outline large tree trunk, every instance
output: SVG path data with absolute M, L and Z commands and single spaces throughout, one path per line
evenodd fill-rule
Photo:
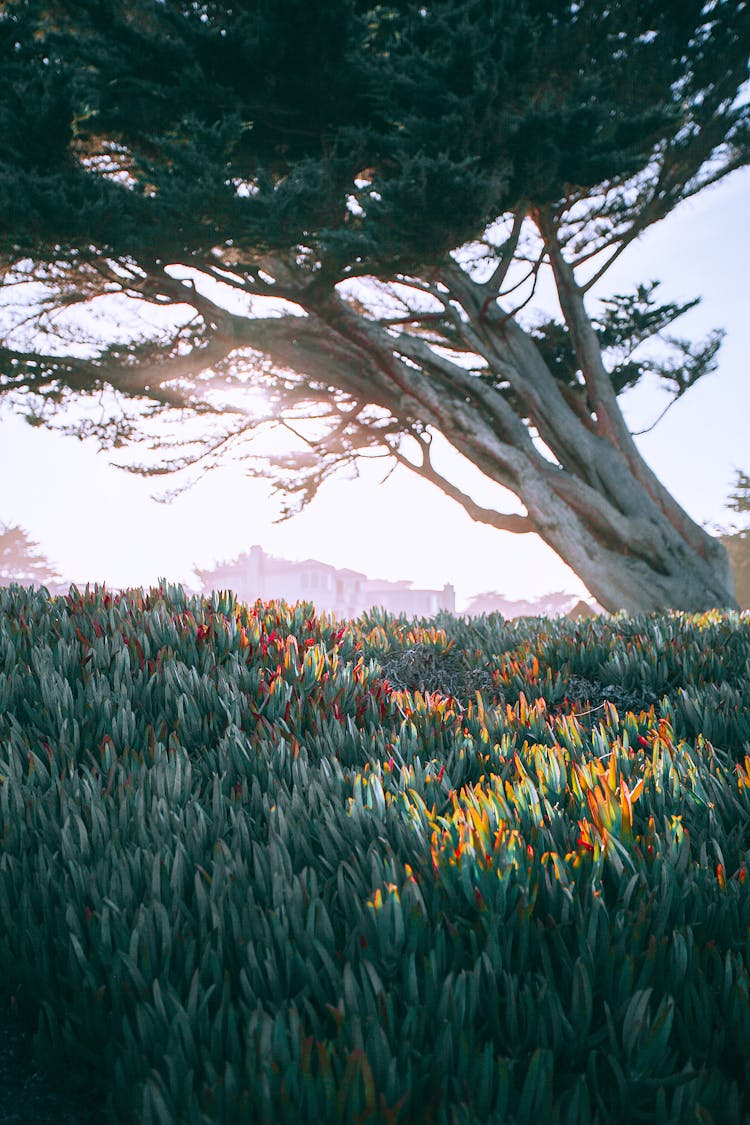
M 535 532 L 573 569 L 604 609 L 631 613 L 738 608 L 727 549 L 688 516 L 645 464 L 627 430 L 610 387 L 602 386 L 604 367 L 596 372 L 600 384 L 596 412 L 574 410 L 547 368 L 532 338 L 495 305 L 488 310 L 484 291 L 458 269 L 446 275 L 453 296 L 461 299 L 465 345 L 486 360 L 496 387 L 433 351 L 427 342 L 410 334 L 397 337 L 331 292 L 301 301 L 309 316 L 295 321 L 293 338 L 281 339 L 288 320 L 269 327 L 278 338 L 264 342 L 279 363 L 313 375 L 328 372 L 340 390 L 388 410 L 420 444 L 422 460 L 417 465 L 389 444 L 395 458 L 458 501 L 474 519 L 514 533 Z M 436 429 L 487 476 L 515 494 L 527 508 L 526 517 L 482 508 L 436 470 L 430 458 L 429 442 L 412 427 L 417 420 Z M 526 425 L 497 388 L 500 379 L 511 386 L 555 461 L 538 449 Z M 584 317 L 581 300 L 576 310 L 566 309 L 567 316 Z

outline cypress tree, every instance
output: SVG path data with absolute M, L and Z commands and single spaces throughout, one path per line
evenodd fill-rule
M 137 440 L 151 422 L 187 409 L 201 426 L 199 442 L 137 472 L 209 467 L 265 424 L 317 417 L 330 425 L 300 453 L 267 458 L 259 472 L 304 507 L 327 477 L 372 449 L 431 481 L 479 521 L 517 533 L 537 533 L 573 568 L 603 607 L 635 611 L 736 606 L 726 548 L 687 515 L 648 467 L 625 424 L 617 397 L 651 372 L 678 398 L 715 366 L 719 336 L 693 343 L 670 334 L 671 324 L 692 305 L 660 300 L 653 282 L 593 306 L 588 293 L 622 252 L 656 221 L 748 162 L 747 50 L 750 16 L 745 0 L 615 3 L 593 0 L 432 0 L 379 4 L 350 0 L 258 0 L 246 5 L 148 0 L 6 0 L 0 11 L 0 254 L 5 284 L 0 390 L 36 424 L 58 425 L 111 447 Z M 430 455 L 433 431 L 523 502 L 525 516 L 482 507 L 436 469 Z M 545 271 L 555 283 L 561 314 L 530 324 L 523 311 Z M 66 406 L 113 390 L 111 415 L 71 419 Z M 252 412 L 240 391 L 262 387 L 269 413 Z M 152 315 L 136 329 L 127 318 L 141 308 Z M 86 309 L 107 311 L 108 332 Z

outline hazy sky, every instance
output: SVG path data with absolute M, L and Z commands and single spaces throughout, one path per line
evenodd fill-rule
M 195 585 L 194 565 L 206 568 L 259 544 L 270 554 L 296 560 L 312 557 L 377 578 L 412 580 L 415 586 L 431 588 L 454 583 L 458 611 L 473 594 L 492 591 L 518 598 L 560 590 L 586 597 L 584 585 L 536 535 L 513 535 L 473 522 L 456 503 L 400 465 L 383 484 L 389 461 L 360 462 L 360 479 L 330 481 L 303 513 L 280 525 L 272 522 L 280 513 L 279 498 L 271 500 L 268 482 L 248 479 L 237 465 L 217 470 L 169 505 L 152 499 L 175 484 L 135 477 L 116 468 L 93 446 L 30 426 L 6 410 L 0 416 L 0 522 L 21 524 L 68 581 L 105 581 L 113 586 L 149 585 L 161 576 Z M 595 292 L 600 296 L 631 290 L 636 283 L 658 278 L 663 301 L 704 297 L 701 305 L 672 326 L 675 334 L 699 338 L 718 326 L 728 331 L 717 368 L 676 403 L 652 432 L 636 439 L 646 459 L 690 515 L 700 523 L 733 522 L 725 504 L 738 468 L 750 473 L 750 385 L 747 367 L 750 290 L 747 271 L 750 258 L 750 174 L 746 170 L 684 205 L 623 254 Z M 435 466 L 481 503 L 522 512 L 522 506 L 436 436 L 433 445 Z M 661 386 L 643 386 L 619 399 L 633 431 L 650 425 L 669 400 Z

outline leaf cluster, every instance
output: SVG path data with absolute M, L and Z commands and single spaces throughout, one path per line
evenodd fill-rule
M 682 302 L 658 303 L 655 295 L 659 282 L 638 285 L 634 293 L 618 294 L 602 300 L 600 311 L 591 319 L 616 393 L 635 387 L 644 376 L 653 375 L 660 379 L 673 394 L 670 406 L 703 376 L 716 369 L 716 359 L 723 337 L 722 331 L 713 331 L 704 341 L 696 342 L 666 332 L 673 322 L 698 305 L 699 299 Z M 532 326 L 531 332 L 552 374 L 568 389 L 585 395 L 582 376 L 567 326 L 553 318 Z M 652 348 L 644 348 L 650 341 Z
M 41 0 L 9 0 L 0 16 L 0 181 L 6 201 L 0 250 L 40 255 L 87 247 L 97 254 L 150 254 L 158 260 L 185 260 L 229 244 L 248 253 L 313 246 L 317 262 L 340 275 L 366 264 L 373 273 L 433 262 L 518 204 L 563 206 L 648 173 L 656 151 L 670 149 L 671 168 L 652 204 L 661 212 L 678 200 L 694 167 L 696 136 L 703 129 L 704 160 L 722 139 L 726 156 L 746 145 L 747 113 L 733 104 L 738 85 L 746 76 L 746 5 L 728 0 L 705 11 L 703 2 L 628 5 L 552 0 L 453 0 L 387 5 L 348 0 L 186 4 L 177 0 L 49 5 Z M 601 213 L 610 224 L 638 211 L 643 199 L 608 200 Z M 714 68 L 714 51 L 722 52 L 722 74 Z

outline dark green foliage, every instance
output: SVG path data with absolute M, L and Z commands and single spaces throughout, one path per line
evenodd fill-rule
M 46 1072 L 40 1068 L 35 1058 L 34 1043 L 34 1027 L 20 1028 L 8 995 L 0 992 L 0 1084 L 2 1091 L 0 1098 L 0 1125 L 102 1125 L 103 1105 L 83 1097 L 75 1098 L 53 1087 Z
M 257 4 L 228 16 L 224 5 L 194 7 L 172 3 L 59 5 L 52 16 L 45 3 L 9 4 L 2 21 L 6 62 L 2 161 L 7 184 L 13 190 L 11 210 L 4 214 L 6 236 L 18 242 L 26 232 L 36 258 L 47 239 L 81 249 L 85 237 L 99 252 L 120 257 L 148 253 L 158 260 L 184 259 L 231 239 L 240 245 L 294 246 L 310 225 L 335 225 L 345 213 L 345 192 L 335 185 L 341 160 L 323 134 L 335 136 L 358 116 L 353 62 L 344 59 L 349 4 L 335 2 L 314 6 L 291 2 Z M 238 197 L 237 183 L 257 180 L 258 196 Z M 342 161 L 350 180 L 356 161 L 349 152 Z M 51 203 L 59 193 L 61 206 L 53 213 Z
M 48 1068 L 107 1103 L 103 1121 L 184 1125 L 346 1122 L 410 1125 L 547 1120 L 719 1120 L 741 1125 L 750 1105 L 747 928 L 750 922 L 750 700 L 746 679 L 729 688 L 750 653 L 748 622 L 735 613 L 507 623 L 496 614 L 465 623 L 445 614 L 413 621 L 376 611 L 344 625 L 316 619 L 312 603 L 243 606 L 228 592 L 202 600 L 165 586 L 113 596 L 101 588 L 56 599 L 18 588 L 0 592 L 0 969 L 23 1017 L 38 1020 L 36 1049 Z M 388 691 L 380 674 L 390 656 L 419 648 L 489 673 L 493 687 L 464 706 L 448 696 Z M 620 714 L 610 701 L 581 710 L 563 694 L 583 684 L 573 665 L 612 685 L 639 679 L 643 695 L 670 679 L 670 690 L 647 709 Z
M 725 1 L 701 16 L 702 3 L 623 5 L 457 0 L 379 6 L 348 0 L 308 4 L 298 0 L 238 5 L 142 1 L 127 5 L 89 0 L 49 5 L 40 0 L 9 0 L 0 16 L 3 249 L 26 248 L 38 262 L 90 242 L 96 254 L 189 258 L 231 240 L 237 247 L 292 249 L 304 242 L 339 275 L 365 255 L 376 273 L 431 263 L 524 199 L 533 207 L 588 193 L 598 185 L 622 182 L 647 167 L 655 144 L 669 144 L 674 156 L 660 195 L 677 201 L 686 184 L 678 177 L 681 152 L 688 158 L 694 132 L 715 115 L 739 142 L 743 127 L 725 103 L 737 82 L 746 14 L 743 5 Z M 601 213 L 603 221 L 622 223 L 639 208 L 621 200 Z M 716 74 L 702 37 L 727 64 Z M 365 215 L 358 219 L 346 208 L 348 195 L 356 195 Z M 252 195 L 237 195 L 239 183 L 254 185 Z
M 420 645 L 404 649 L 398 648 L 378 656 L 381 674 L 392 689 L 400 691 L 438 692 L 454 696 L 465 705 L 477 691 L 493 694 L 493 682 L 490 673 L 484 669 L 469 669 L 460 657 L 450 652 L 439 654 L 432 645 Z M 501 691 L 497 697 L 497 702 L 504 703 L 504 698 Z

